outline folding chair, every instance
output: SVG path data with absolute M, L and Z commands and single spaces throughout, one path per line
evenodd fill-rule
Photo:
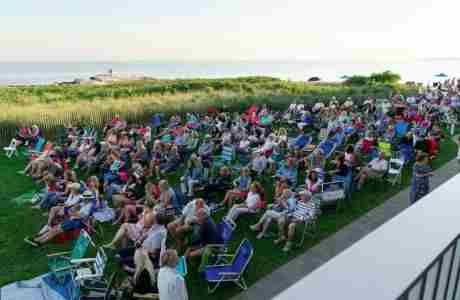
M 201 263 L 199 268 L 199 272 L 203 271 L 205 267 L 209 264 L 209 260 L 213 257 L 219 259 L 219 255 L 227 252 L 228 250 L 227 246 L 229 242 L 232 238 L 234 232 L 236 228 L 236 224 L 233 222 L 229 222 L 224 220 L 218 224 L 217 227 L 218 232 L 221 242 L 220 244 L 210 244 L 206 245 L 205 249 L 201 258 Z M 221 263 L 220 261 L 216 259 L 215 264 Z
M 29 157 L 32 155 L 40 155 L 43 151 L 43 149 L 45 145 L 45 139 L 43 138 L 39 138 L 35 145 L 33 149 L 27 150 L 25 150 L 24 154 L 23 152 L 24 156 Z
M 243 276 L 250 262 L 254 252 L 254 248 L 248 239 L 244 239 L 241 243 L 238 249 L 234 255 L 223 254 L 220 256 L 231 257 L 232 261 L 228 264 L 218 265 L 210 265 L 205 267 L 203 273 L 204 278 L 208 284 L 208 293 L 213 293 L 223 282 L 230 282 L 235 284 L 242 289 L 246 291 L 247 286 Z M 214 283 L 213 287 L 209 286 Z
M 316 233 L 316 221 L 320 211 L 320 200 L 318 197 L 314 197 L 314 198 L 307 202 L 298 201 L 295 209 L 290 216 L 294 221 L 300 222 L 304 224 L 304 229 L 302 233 L 301 239 L 297 245 L 297 247 L 301 247 L 304 243 L 305 237 L 308 233 L 313 237 Z
M 346 198 L 345 183 L 345 181 L 331 181 L 333 182 L 328 182 L 322 183 L 321 187 L 321 191 L 319 195 L 321 201 L 320 203 L 322 208 L 322 206 L 336 205 L 339 206 L 338 203 Z
M 48 261 L 49 270 L 59 282 L 63 281 L 66 275 L 68 275 L 69 271 L 73 266 L 71 262 L 72 260 L 81 259 L 84 257 L 87 251 L 90 244 L 95 247 L 96 247 L 94 243 L 89 235 L 83 228 L 80 232 L 79 238 L 77 239 L 71 252 L 70 251 L 66 252 L 53 253 L 47 255 Z M 65 256 L 69 254 L 71 256 Z
M 3 148 L 7 157 L 10 158 L 13 156 L 17 156 L 17 141 L 16 139 L 12 139 L 9 145 L 9 146 Z
M 393 185 L 397 184 L 395 183 L 401 184 L 402 182 L 402 171 L 404 166 L 404 162 L 402 159 L 398 158 L 391 158 L 389 162 L 389 168 L 387 174 L 387 180 Z
M 221 154 L 214 159 L 213 164 L 214 168 L 218 168 L 224 165 L 229 165 L 234 160 L 235 156 L 235 150 L 233 146 L 229 145 L 224 145 L 222 148 Z
M 107 283 L 104 278 L 104 271 L 108 261 L 107 256 L 105 252 L 102 247 L 98 249 L 97 254 L 95 258 L 89 258 L 77 259 L 71 260 L 71 264 L 73 264 L 74 280 L 78 282 L 81 286 L 85 286 L 89 283 L 93 284 L 98 282 L 101 283 Z

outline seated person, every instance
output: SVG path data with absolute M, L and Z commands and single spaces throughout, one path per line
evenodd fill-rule
M 262 201 L 262 195 L 263 191 L 261 185 L 257 182 L 252 182 L 249 191 L 245 200 L 243 204 L 237 204 L 233 205 L 228 213 L 224 218 L 229 221 L 235 223 L 236 220 L 240 215 L 250 213 L 256 213 L 257 209 L 261 207 Z
M 283 249 L 284 252 L 289 252 L 292 247 L 294 238 L 297 225 L 298 225 L 304 222 L 300 220 L 293 218 L 291 214 L 286 214 L 282 216 L 284 217 L 279 218 L 278 222 L 279 232 L 279 238 L 275 240 L 273 244 L 278 245 L 286 241 L 286 243 Z M 307 202 L 305 195 L 300 195 L 299 201 L 303 203 Z M 311 215 L 314 212 L 307 212 Z
M 292 185 L 297 183 L 297 169 L 295 165 L 295 161 L 292 159 L 288 159 L 286 163 L 281 166 L 277 171 L 275 176 L 278 177 L 285 177 L 288 181 L 289 184 Z
M 60 222 L 56 224 L 52 222 L 51 226 L 46 226 L 31 240 L 27 237 L 23 240 L 27 243 L 37 247 L 53 239 L 62 233 L 72 231 L 76 229 L 83 229 L 86 227 L 85 223 L 90 217 L 92 213 L 94 204 L 91 200 L 93 199 L 91 191 L 87 196 L 83 197 L 84 200 L 83 203 L 79 203 L 70 207 L 67 211 L 66 209 L 64 221 Z
M 253 231 L 258 231 L 257 239 L 262 239 L 264 236 L 268 228 L 272 221 L 277 221 L 287 213 L 291 212 L 295 207 L 296 200 L 295 200 L 294 195 L 290 190 L 286 189 L 279 198 L 276 198 L 273 204 L 263 215 L 256 224 L 249 227 Z
M 313 194 L 320 192 L 321 184 L 322 182 L 319 177 L 318 171 L 315 169 L 309 171 L 307 177 L 306 175 L 305 184 L 305 191 L 304 193 L 307 200 L 311 198 Z
M 366 180 L 366 179 L 370 178 L 383 177 L 388 168 L 388 162 L 385 158 L 385 154 L 382 152 L 380 152 L 377 158 L 376 158 L 369 162 L 367 166 L 361 168 L 358 174 L 355 178 L 358 182 L 358 187 L 357 185 L 358 191 L 362 186 Z
M 212 193 L 223 192 L 231 188 L 232 186 L 232 175 L 230 169 L 226 166 L 222 166 L 219 171 L 218 175 L 210 178 L 210 182 L 205 188 L 206 192 L 208 193 Z
M 262 153 L 256 152 L 255 154 L 254 152 L 254 157 L 251 164 L 251 169 L 255 174 L 260 176 L 263 173 L 267 166 L 268 162 L 266 157 L 264 153 Z
M 217 229 L 216 225 L 210 216 L 209 211 L 205 208 L 200 208 L 196 213 L 196 226 L 194 226 L 194 234 L 192 235 L 191 244 L 185 252 L 184 256 L 187 258 L 192 257 L 201 256 L 207 244 L 216 244 L 223 243 Z
M 146 203 L 143 212 L 136 223 L 123 223 L 115 235 L 113 239 L 110 243 L 104 245 L 103 247 L 112 249 L 116 249 L 117 244 L 121 243 L 125 248 L 129 239 L 135 243 L 142 244 L 146 239 L 152 227 L 155 223 L 155 214 L 152 203 Z
M 155 214 L 153 219 L 152 226 L 144 240 L 137 240 L 133 247 L 130 247 L 122 249 L 118 252 L 119 257 L 124 270 L 130 273 L 136 272 L 136 278 L 139 274 L 144 268 L 139 268 L 141 264 L 150 270 L 158 269 L 161 249 L 166 240 L 167 234 L 166 224 L 170 218 L 162 214 Z M 144 257 L 147 261 L 144 261 Z
M 192 197 L 194 192 L 194 186 L 204 180 L 204 170 L 202 162 L 200 157 L 195 154 L 192 154 L 190 159 L 188 163 L 186 174 L 181 178 L 181 188 L 183 195 L 187 194 L 187 196 Z
M 173 222 L 169 223 L 167 227 L 170 234 L 175 241 L 179 249 L 180 249 L 183 243 L 183 238 L 185 234 L 192 231 L 193 225 L 197 223 L 197 213 L 200 209 L 204 209 L 208 212 L 210 211 L 208 207 L 203 199 L 199 198 L 189 202 L 184 208 L 180 217 Z
M 233 183 L 235 187 L 234 189 L 228 191 L 220 205 L 223 206 L 227 204 L 231 206 L 234 200 L 239 198 L 243 198 L 247 195 L 251 182 L 251 178 L 249 175 L 249 169 L 245 167 L 241 169 L 240 174 L 240 175 Z

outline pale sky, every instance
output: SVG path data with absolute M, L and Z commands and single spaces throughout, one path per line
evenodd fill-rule
M 0 61 L 119 61 L 142 60 L 247 60 L 369 59 L 399 59 L 437 57 L 458 57 L 460 53 L 460 27 L 458 20 L 460 1 L 456 0 L 287 0 L 181 0 L 109 0 L 16 0 L 3 2 L 0 12 Z

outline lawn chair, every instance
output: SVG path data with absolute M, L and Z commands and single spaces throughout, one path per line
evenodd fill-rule
M 229 241 L 232 239 L 234 232 L 236 228 L 236 223 L 223 220 L 217 226 L 218 233 L 221 241 L 223 241 L 219 244 L 208 244 L 205 248 L 203 254 L 201 258 L 201 263 L 199 268 L 199 272 L 202 272 L 212 258 L 214 258 L 217 260 L 213 264 L 217 264 L 221 263 L 219 255 L 227 252 L 228 250 L 227 246 Z
M 310 201 L 306 202 L 298 201 L 296 205 L 295 210 L 289 215 L 293 220 L 304 224 L 304 229 L 301 238 L 296 247 L 300 247 L 304 244 L 305 236 L 309 233 L 313 238 L 316 233 L 316 223 L 317 217 L 320 212 L 320 197 L 313 197 Z
M 402 182 L 402 171 L 404 166 L 404 162 L 402 159 L 398 158 L 391 158 L 389 162 L 389 168 L 387 174 L 387 180 L 393 185 L 397 184 L 395 183 L 401 184 Z
M 235 158 L 235 150 L 233 146 L 229 145 L 224 145 L 222 148 L 221 154 L 218 156 L 214 158 L 213 165 L 214 168 L 219 168 L 224 165 L 230 165 L 231 163 Z
M 320 203 L 321 207 L 326 206 L 333 205 L 337 205 L 338 207 L 338 201 L 342 201 L 346 198 L 346 194 L 345 181 L 331 181 L 333 182 L 328 182 L 322 183 L 321 188 L 320 194 L 319 196 L 321 200 Z
M 244 239 L 241 243 L 235 255 L 222 254 L 221 256 L 232 257 L 232 263 L 220 265 L 209 265 L 204 268 L 203 275 L 208 284 L 208 293 L 213 293 L 223 282 L 232 282 L 245 291 L 247 288 L 243 275 L 246 270 L 248 265 L 250 262 L 254 252 L 253 246 L 248 239 Z M 209 286 L 214 283 L 213 287 Z
M 47 254 L 48 260 L 48 264 L 50 271 L 58 282 L 63 282 L 67 274 L 68 276 L 69 271 L 73 266 L 71 263 L 72 260 L 81 259 L 84 257 L 87 251 L 90 244 L 96 247 L 94 243 L 89 235 L 86 231 L 82 229 L 78 238 L 75 243 L 72 251 Z M 71 256 L 65 256 L 69 254 Z
M 95 283 L 107 283 L 103 277 L 105 268 L 107 264 L 107 256 L 105 252 L 102 247 L 98 249 L 97 254 L 95 258 L 89 258 L 75 259 L 71 260 L 72 265 L 73 263 L 74 280 L 78 282 L 82 286 L 90 286 Z
M 7 157 L 10 158 L 14 157 L 12 156 L 17 156 L 17 144 L 18 144 L 16 139 L 12 139 L 9 145 L 9 146 L 3 148 Z
M 45 142 L 46 142 L 44 138 L 39 138 L 35 145 L 33 149 L 27 150 L 25 150 L 23 154 L 27 157 L 31 157 L 33 155 L 40 155 L 43 151 L 44 145 L 45 147 Z

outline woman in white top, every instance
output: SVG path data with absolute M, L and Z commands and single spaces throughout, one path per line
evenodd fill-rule
M 161 256 L 160 262 L 161 266 L 160 270 L 158 274 L 158 285 L 159 295 L 161 300 L 187 300 L 188 296 L 186 287 L 185 282 L 183 278 L 176 270 L 177 265 L 179 260 L 176 250 L 168 249 Z
M 262 189 L 259 183 L 253 182 L 250 187 L 249 192 L 244 203 L 242 204 L 237 204 L 233 205 L 225 218 L 230 221 L 235 222 L 236 220 L 241 214 L 254 213 L 256 212 L 257 208 L 259 208 L 261 203 L 261 193 Z

